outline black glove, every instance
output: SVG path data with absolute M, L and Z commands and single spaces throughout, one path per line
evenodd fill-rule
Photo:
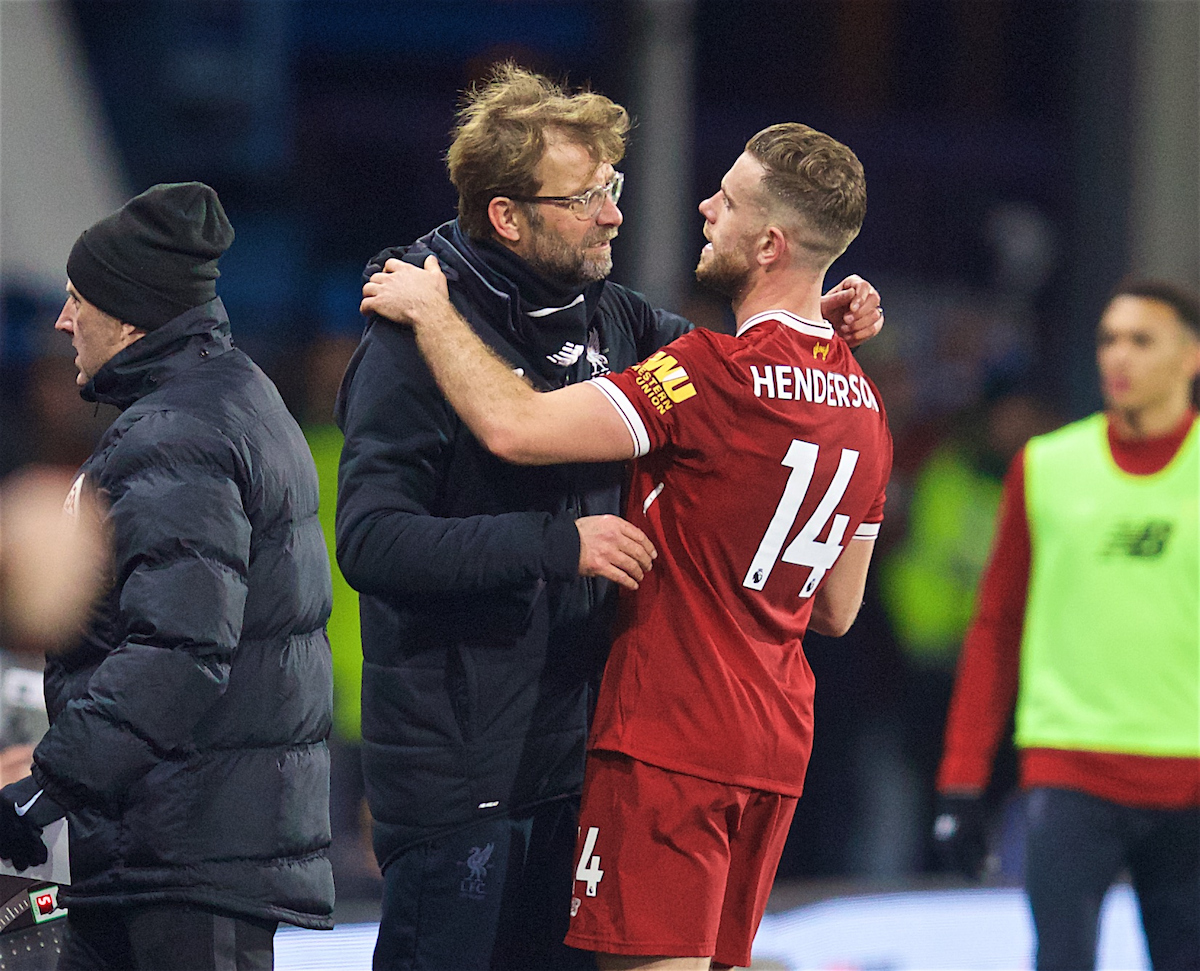
M 986 815 L 982 796 L 939 795 L 933 831 L 938 858 L 945 870 L 957 872 L 970 879 L 979 879 L 986 852 Z
M 65 815 L 65 809 L 47 795 L 31 775 L 0 789 L 0 858 L 8 859 L 18 871 L 45 863 L 48 858 L 48 851 L 41 838 L 42 831 L 45 826 Z

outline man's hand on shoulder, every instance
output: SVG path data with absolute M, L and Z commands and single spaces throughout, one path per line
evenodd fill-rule
M 657 553 L 652 543 L 638 527 L 615 515 L 601 515 L 580 518 L 575 521 L 580 537 L 579 575 L 584 576 L 603 576 L 630 590 L 636 590 L 639 583 L 650 569 Z
M 880 294 L 869 282 L 856 275 L 850 275 L 822 297 L 821 307 L 823 316 L 852 349 L 879 334 L 884 322 Z
M 422 268 L 395 258 L 388 259 L 381 272 L 373 274 L 363 286 L 360 313 L 375 314 L 394 322 L 419 326 L 441 313 L 454 311 L 449 301 L 447 282 L 436 257 L 431 253 L 426 259 Z

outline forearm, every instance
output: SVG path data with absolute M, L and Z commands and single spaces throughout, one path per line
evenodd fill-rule
M 57 799 L 67 805 L 116 805 L 129 787 L 169 754 L 188 747 L 196 725 L 225 692 L 230 660 L 195 655 L 185 648 L 166 648 L 126 643 L 114 650 L 92 675 L 86 696 L 70 701 L 35 749 L 36 776 L 49 783 Z
M 339 465 L 336 526 L 337 559 L 345 578 L 360 592 L 380 596 L 417 596 L 427 593 L 464 594 L 573 573 L 579 556 L 578 537 L 571 524 L 546 512 L 523 508 L 527 498 L 524 482 L 536 483 L 539 472 L 508 469 L 500 492 L 489 469 L 498 471 L 498 463 L 481 453 L 445 402 L 419 355 L 412 330 L 387 325 L 372 327 L 345 392 L 340 419 L 345 438 Z
M 482 444 L 497 456 L 511 463 L 535 465 L 627 459 L 634 455 L 634 443 L 619 414 L 591 383 L 570 386 L 541 395 L 514 374 L 509 365 L 491 352 L 449 302 L 446 281 L 432 255 L 421 269 L 393 258 L 364 284 L 361 311 L 413 326 L 419 348 L 446 399 Z
M 485 345 L 451 304 L 446 303 L 430 309 L 415 327 L 418 347 L 439 387 L 454 410 L 480 442 L 490 451 L 502 457 L 519 456 L 531 449 L 526 431 L 533 423 L 539 395 L 502 360 Z
M 833 637 L 843 636 L 853 624 L 862 605 L 867 575 L 875 543 L 874 539 L 854 539 L 849 542 L 832 570 L 820 586 L 815 596 L 809 627 L 817 633 Z
M 943 792 L 970 792 L 987 786 L 993 761 L 1017 693 L 1021 640 L 1031 558 L 1028 526 L 1023 499 L 1023 480 L 1019 458 L 1006 480 L 999 525 L 990 561 L 982 579 L 975 618 L 965 638 L 945 732 L 945 748 L 938 778 L 938 789 Z
M 940 792 L 965 794 L 980 791 L 987 786 L 996 752 L 999 746 L 1015 699 L 1018 676 L 1018 645 L 1006 630 L 993 628 L 986 620 L 978 619 L 966 638 L 945 729 L 945 748 L 936 786 Z
M 338 562 L 349 584 L 361 593 L 386 597 L 410 597 L 470 594 L 535 582 L 539 579 L 564 579 L 576 574 L 579 555 L 579 536 L 569 516 L 552 517 L 545 513 L 527 511 L 453 518 L 383 509 L 361 510 L 349 508 L 338 526 Z
M 451 406 L 476 437 L 492 453 L 511 464 L 532 465 L 621 460 L 633 457 L 635 443 L 618 412 L 590 381 L 540 394 L 514 373 L 504 361 L 488 349 L 453 308 L 446 304 L 424 317 L 416 327 L 417 346 Z

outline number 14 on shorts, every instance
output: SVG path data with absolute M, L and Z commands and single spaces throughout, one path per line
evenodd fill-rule
M 596 897 L 598 885 L 605 873 L 600 867 L 600 857 L 594 853 L 596 843 L 598 835 L 598 827 L 589 827 L 584 842 L 575 873 L 575 879 L 586 883 L 586 896 Z

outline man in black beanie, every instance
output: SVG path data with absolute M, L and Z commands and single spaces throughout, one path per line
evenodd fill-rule
M 267 376 L 231 342 L 228 318 L 215 290 L 218 261 L 235 236 L 214 190 L 195 182 L 154 186 L 81 234 L 68 257 L 67 300 L 55 326 L 72 336 L 83 399 L 114 404 L 123 411 L 80 472 L 65 502 L 69 513 L 93 495 L 105 504 L 113 551 L 109 583 L 74 647 L 47 660 L 45 687 L 51 727 L 35 750 L 31 776 L 0 789 L 0 856 L 22 869 L 47 859 L 41 829 L 66 814 L 69 821 L 72 883 L 62 891 L 69 932 L 59 969 L 271 968 L 274 931 L 281 921 L 319 930 L 332 927 L 333 882 L 327 855 L 329 763 L 326 742 L 333 707 L 330 653 L 324 627 L 331 601 L 329 565 L 317 516 L 318 479 L 303 436 Z

